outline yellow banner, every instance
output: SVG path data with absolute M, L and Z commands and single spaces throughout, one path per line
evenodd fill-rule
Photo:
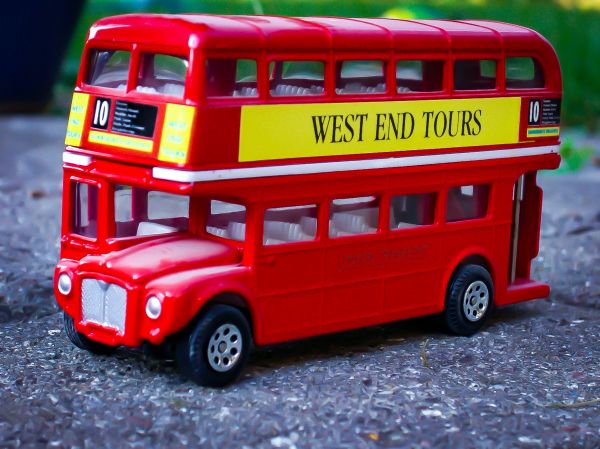
M 478 146 L 519 143 L 519 130 L 521 97 L 489 98 L 437 100 L 306 104 L 264 105 L 242 106 L 239 152 L 239 162 L 311 157 L 375 153 Z
M 195 109 L 191 106 L 187 106 L 174 104 L 167 104 L 158 157 L 159 160 L 169 162 L 179 163 L 184 164 L 187 159 L 188 150 Z
M 70 112 L 67 126 L 67 130 L 65 140 L 65 145 L 80 146 L 84 127 L 84 123 L 89 99 L 89 95 L 87 94 L 77 92 L 73 94 Z
M 119 147 L 134 150 L 145 152 L 152 152 L 153 146 L 153 141 L 151 140 L 117 134 L 107 133 L 109 132 L 94 131 L 90 131 L 88 138 L 89 142 L 111 146 Z

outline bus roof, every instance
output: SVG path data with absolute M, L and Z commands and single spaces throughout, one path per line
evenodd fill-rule
M 116 42 L 162 45 L 180 48 L 202 48 L 218 50 L 270 50 L 321 51 L 325 49 L 344 50 L 361 50 L 442 51 L 450 49 L 458 49 L 466 51 L 537 50 L 551 49 L 546 40 L 535 31 L 516 25 L 490 21 L 402 20 L 379 18 L 297 17 L 204 15 L 196 14 L 165 15 L 153 14 L 130 14 L 105 18 L 98 21 L 90 28 L 89 43 Z

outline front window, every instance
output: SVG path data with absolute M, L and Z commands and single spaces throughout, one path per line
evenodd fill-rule
M 124 90 L 126 89 L 130 62 L 130 53 L 126 51 L 112 50 L 92 50 L 90 55 L 87 80 L 87 84 L 94 86 Z
M 189 222 L 189 197 L 157 191 L 123 185 L 116 185 L 114 193 L 115 215 L 115 237 L 119 238 L 141 236 L 156 235 L 188 230 Z
M 141 59 L 139 79 L 136 89 L 139 92 L 172 96 L 180 98 L 183 96 L 188 66 L 188 62 L 186 58 L 162 54 L 144 54 Z
M 71 232 L 80 236 L 96 239 L 98 220 L 97 214 L 98 206 L 98 186 L 80 182 L 73 182 L 71 189 L 71 202 L 73 206 L 73 213 L 71 223 Z

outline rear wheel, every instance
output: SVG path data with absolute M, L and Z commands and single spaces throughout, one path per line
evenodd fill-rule
M 241 311 L 228 305 L 217 305 L 212 307 L 205 313 L 191 330 L 185 332 L 177 343 L 176 354 L 178 366 L 184 375 L 200 385 L 215 387 L 222 387 L 234 381 L 240 374 L 247 360 L 251 344 L 251 337 L 250 326 L 247 319 Z
M 79 348 L 96 354 L 105 355 L 113 353 L 116 349 L 116 347 L 108 346 L 91 340 L 84 335 L 78 332 L 75 328 L 73 318 L 66 313 L 64 313 L 64 327 L 66 335 L 73 344 Z
M 452 332 L 459 335 L 468 336 L 477 332 L 482 326 L 490 314 L 493 306 L 493 283 L 489 272 L 480 265 L 466 265 L 459 268 L 453 277 L 447 291 L 444 317 L 447 328 Z

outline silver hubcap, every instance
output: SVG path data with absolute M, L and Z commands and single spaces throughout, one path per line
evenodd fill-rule
M 234 367 L 240 356 L 242 351 L 242 338 L 240 330 L 234 324 L 224 324 L 219 327 L 212 335 L 209 341 L 207 352 L 208 360 L 211 367 L 216 371 L 221 372 L 225 372 L 230 370 Z
M 489 291 L 487 285 L 482 281 L 475 281 L 468 286 L 464 295 L 463 302 L 463 310 L 464 314 L 469 321 L 474 322 L 480 320 L 487 310 L 489 303 Z

